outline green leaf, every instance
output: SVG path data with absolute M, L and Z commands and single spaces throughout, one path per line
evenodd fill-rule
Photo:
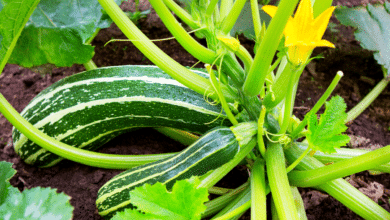
M 16 172 L 12 167 L 12 163 L 1 161 L 0 164 L 0 205 L 4 203 L 7 197 L 11 194 L 16 192 L 14 188 L 10 185 L 9 180 L 14 176 Z
M 21 193 L 15 194 L 10 195 L 7 199 L 6 203 L 0 206 L 0 219 L 9 220 L 55 220 L 68 220 L 72 218 L 73 207 L 69 204 L 70 197 L 63 193 L 57 194 L 55 189 L 36 187 L 38 188 L 29 189 L 25 190 Z
M 208 201 L 208 193 L 206 188 L 201 188 L 197 189 L 197 186 L 200 182 L 199 178 L 193 177 L 186 180 L 177 181 L 172 188 L 172 192 L 167 191 L 166 186 L 159 182 L 153 185 L 147 184 L 136 188 L 130 192 L 132 203 L 135 206 L 142 212 L 148 214 L 145 218 L 136 218 L 139 219 L 153 219 L 152 217 L 157 217 L 157 219 L 178 220 L 182 219 L 185 220 L 193 220 L 200 219 L 202 214 L 206 209 L 204 202 Z
M 0 64 L 0 75 L 6 63 L 11 55 L 12 51 L 16 44 L 17 40 L 21 33 L 30 16 L 38 4 L 40 0 L 26 0 L 22 1 L 8 0 L 0 1 Z
M 1 161 L 0 166 L 0 219 L 3 220 L 67 220 L 72 218 L 73 207 L 69 204 L 70 197 L 63 193 L 57 194 L 55 189 L 37 187 L 37 188 L 24 190 L 21 194 L 18 189 L 10 185 L 9 181 L 16 172 L 12 167 L 12 163 Z
M 146 220 L 165 220 L 165 217 L 164 219 L 156 215 L 148 213 L 146 214 L 142 213 L 137 210 L 133 209 L 125 209 L 124 211 L 120 212 L 119 212 L 110 220 L 127 220 L 131 219 Z M 171 220 L 173 219 L 168 219 Z
M 73 1 L 67 0 L 42 0 L 33 13 L 21 35 L 10 59 L 9 62 L 26 67 L 38 66 L 49 63 L 59 66 L 70 66 L 73 64 L 83 64 L 90 60 L 94 54 L 94 48 L 86 43 L 89 38 L 93 35 L 98 28 L 108 28 L 111 22 L 103 11 L 98 1 L 94 0 Z M 119 4 L 122 0 L 114 0 Z
M 387 2 L 383 5 L 368 5 L 365 7 L 361 6 L 353 8 L 342 7 L 335 10 L 335 14 L 337 18 L 343 25 L 352 26 L 356 28 L 355 36 L 357 40 L 361 42 L 361 46 L 366 49 L 374 51 L 374 57 L 378 62 L 379 64 L 384 66 L 387 70 L 387 77 L 390 77 L 390 3 Z
M 345 122 L 347 117 L 347 113 L 345 113 L 346 105 L 343 99 L 339 96 L 331 97 L 331 100 L 325 104 L 326 108 L 324 113 L 320 117 L 319 122 L 315 114 L 310 115 L 308 119 L 308 129 L 307 138 L 310 147 L 314 150 L 318 150 L 325 153 L 332 153 L 336 152 L 335 148 L 339 148 L 349 142 L 350 139 L 349 136 L 341 134 L 347 130 L 347 126 L 345 126 Z

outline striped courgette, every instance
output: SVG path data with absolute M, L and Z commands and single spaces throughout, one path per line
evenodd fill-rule
M 101 68 L 77 74 L 63 79 L 44 90 L 30 102 L 22 112 L 22 116 L 43 132 L 69 145 L 90 150 L 94 150 L 118 135 L 137 127 L 155 127 L 159 126 L 170 127 L 202 134 L 213 127 L 220 125 L 231 125 L 219 107 L 211 105 L 205 101 L 204 96 L 187 88 L 172 78 L 157 67 L 153 66 L 120 66 L 114 67 Z M 14 149 L 26 163 L 48 168 L 63 159 L 43 149 L 29 140 L 17 130 L 13 130 Z M 200 71 L 193 71 L 199 74 L 206 74 Z
M 238 152 L 240 148 L 239 143 L 230 127 L 217 127 L 208 132 L 195 142 L 184 150 L 173 156 L 162 160 L 140 166 L 123 172 L 116 176 L 101 187 L 98 193 L 98 197 L 96 202 L 99 214 L 105 218 L 109 218 L 117 212 L 127 208 L 132 208 L 129 192 L 136 187 L 140 186 L 147 183 L 152 184 L 160 182 L 166 185 L 167 189 L 171 189 L 175 181 L 188 178 L 192 176 L 200 176 L 211 170 L 218 168 L 232 159 Z

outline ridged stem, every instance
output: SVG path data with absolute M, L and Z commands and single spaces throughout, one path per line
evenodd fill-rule
M 206 12 L 206 16 L 207 16 L 211 17 L 215 9 L 218 2 L 218 0 L 211 0 L 208 6 L 207 7 Z
M 342 179 L 337 179 L 324 183 L 316 187 L 317 189 L 322 190 L 326 192 L 333 197 L 339 201 L 354 212 L 359 215 L 365 219 L 390 219 L 390 213 L 389 213 L 375 202 L 366 196 L 346 181 Z M 325 165 L 320 162 L 312 157 L 307 156 L 298 164 L 297 169 L 302 170 L 309 170 L 322 167 Z M 291 162 L 297 159 L 301 154 L 301 153 L 294 144 L 293 146 L 285 150 L 285 155 L 287 160 Z
M 341 161 L 348 159 L 368 153 L 370 150 L 359 149 L 341 148 L 340 149 L 336 149 L 337 153 L 327 154 L 318 151 L 312 156 L 315 158 L 325 164 L 335 163 Z M 378 166 L 371 170 L 376 171 L 390 173 L 390 163 L 386 163 Z M 299 145 L 297 149 L 299 148 L 299 149 L 302 153 L 307 147 L 303 145 Z
M 215 218 L 212 219 L 215 220 L 226 220 L 234 218 L 237 218 L 238 215 L 242 214 L 251 207 L 251 201 L 248 201 L 231 211 L 219 217 Z
M 197 59 L 205 63 L 213 63 L 217 57 L 217 54 L 213 51 L 205 47 L 198 42 L 190 35 L 187 32 L 179 22 L 175 18 L 166 6 L 163 1 L 159 0 L 148 0 L 164 24 L 167 28 L 181 45 L 192 55 Z
M 258 3 L 258 1 L 256 0 L 250 0 L 251 8 L 252 15 L 254 28 L 255 34 L 256 41 L 260 39 L 260 32 L 262 28 L 262 27 L 259 10 Z
M 218 218 L 219 217 L 221 217 L 230 212 L 243 205 L 244 204 L 249 202 L 249 206 L 251 202 L 251 189 L 248 187 L 242 192 L 230 203 L 216 215 L 211 219 L 214 220 Z M 240 216 L 234 216 L 236 217 L 228 218 L 230 220 L 234 220 L 239 219 Z
M 206 211 L 202 214 L 202 218 L 204 218 L 210 216 L 214 214 L 220 210 L 226 207 L 226 205 L 232 202 L 241 192 L 249 187 L 249 182 L 246 182 L 246 183 L 226 194 L 210 201 L 205 203 L 206 208 L 207 207 Z
M 291 184 L 295 186 L 301 187 L 305 187 L 316 186 L 328 181 L 339 178 L 370 169 L 372 169 L 382 164 L 390 162 L 390 145 L 383 147 L 359 156 L 349 159 L 348 159 L 335 163 L 315 169 L 306 171 L 291 171 L 288 175 Z
M 285 26 L 289 18 L 292 14 L 299 0 L 281 0 L 276 13 L 268 27 L 265 35 L 257 49 L 253 64 L 250 69 L 246 78 L 243 88 L 244 94 L 247 96 L 255 96 L 259 94 L 263 87 L 265 79 L 269 69 L 271 63 L 280 41 Z
M 63 143 L 43 133 L 26 120 L 8 103 L 2 94 L 0 94 L 0 111 L 9 122 L 29 139 L 43 148 L 63 158 L 87 165 L 97 167 L 111 169 L 128 169 L 140 165 L 164 159 L 175 154 L 176 153 L 170 153 L 166 154 L 131 156 L 103 154 L 104 153 L 93 152 L 77 148 Z
M 285 159 L 282 146 L 281 144 L 269 142 L 267 149 L 266 156 L 267 174 L 273 200 L 274 200 L 278 215 L 280 220 L 294 219 L 298 220 L 299 218 L 298 214 L 287 177 L 286 169 L 285 164 Z
M 254 164 L 251 171 L 250 181 L 251 185 L 251 219 L 254 220 L 266 220 L 267 218 L 266 193 L 266 188 L 265 164 L 263 160 L 261 159 L 257 159 Z
M 175 1 L 171 0 L 163 0 L 163 1 L 167 7 L 171 10 L 185 23 L 193 29 L 195 29 L 199 28 L 198 24 L 193 20 L 191 15 L 185 10 L 176 3 Z
M 229 14 L 225 17 L 221 26 L 221 29 L 224 34 L 228 34 L 233 27 L 241 12 L 246 2 L 246 0 L 235 0 L 235 1 L 233 5 L 230 10 Z

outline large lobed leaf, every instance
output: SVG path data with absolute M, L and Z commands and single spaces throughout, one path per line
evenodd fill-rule
M 335 14 L 338 20 L 344 25 L 351 26 L 357 28 L 355 35 L 356 39 L 361 42 L 361 46 L 366 49 L 374 51 L 374 57 L 378 62 L 379 64 L 384 66 L 387 70 L 387 77 L 390 77 L 390 3 L 386 1 L 384 5 L 368 5 L 365 7 L 361 6 L 354 8 L 342 7 L 335 10 Z
M 206 188 L 197 188 L 200 181 L 195 176 L 189 179 L 177 181 L 174 185 L 171 192 L 167 191 L 166 186 L 159 182 L 153 185 L 148 184 L 135 188 L 130 194 L 132 204 L 138 208 L 138 210 L 126 210 L 115 215 L 113 219 L 115 220 L 128 219 L 136 219 L 145 220 L 149 219 L 172 220 L 196 220 L 201 218 L 201 215 L 206 209 L 204 202 L 208 201 L 208 193 Z
M 0 219 L 5 220 L 14 220 L 18 219 L 29 220 L 67 220 L 72 219 L 72 215 L 73 207 L 69 204 L 70 197 L 62 193 L 58 194 L 55 189 L 47 188 L 41 188 L 39 187 L 31 189 L 25 189 L 22 193 L 18 191 L 18 189 L 13 187 L 9 184 L 9 180 L 16 172 L 12 167 L 11 163 L 1 161 L 0 166 Z
M 11 57 L 9 63 L 18 64 L 25 67 L 37 66 L 49 63 L 59 66 L 70 66 L 75 63 L 82 64 L 90 60 L 94 54 L 94 48 L 85 43 L 95 32 L 99 28 L 107 28 L 111 23 L 108 17 L 103 11 L 98 1 L 94 0 L 73 1 L 69 0 L 42 0 L 38 5 L 36 9 L 27 23 L 19 39 Z M 118 5 L 121 0 L 114 0 Z M 23 7 L 25 2 L 20 0 Z M 11 27 L 4 27 L 8 29 Z
M 345 121 L 347 117 L 347 113 L 345 113 L 346 105 L 343 99 L 339 95 L 331 98 L 330 102 L 326 102 L 326 108 L 324 113 L 320 117 L 319 122 L 317 119 L 317 115 L 315 114 L 310 115 L 308 121 L 308 131 L 307 138 L 310 147 L 314 150 L 318 150 L 325 153 L 334 153 L 336 152 L 335 148 L 339 148 L 349 142 L 350 139 L 349 136 L 340 133 L 347 131 L 347 126 L 345 126 Z

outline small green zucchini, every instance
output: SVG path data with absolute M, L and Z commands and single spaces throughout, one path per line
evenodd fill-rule
M 69 145 L 88 150 L 95 150 L 113 138 L 132 129 L 142 127 L 169 127 L 201 134 L 216 126 L 230 124 L 219 106 L 212 105 L 205 100 L 204 96 L 195 92 L 184 86 L 155 66 L 117 66 L 97 69 L 80 73 L 63 79 L 55 83 L 41 92 L 26 106 L 21 115 L 36 127 L 48 135 Z M 13 132 L 14 147 L 16 152 L 26 163 L 42 167 L 48 167 L 56 164 L 63 159 L 56 155 L 43 149 L 28 139 L 15 128 Z M 193 70 L 198 74 L 205 74 L 204 72 Z
M 132 208 L 129 192 L 137 187 L 147 183 L 152 184 L 160 182 L 166 185 L 167 189 L 171 189 L 174 183 L 178 180 L 189 178 L 192 176 L 200 176 L 223 165 L 231 160 L 239 152 L 240 144 L 231 128 L 225 127 L 218 127 L 209 131 L 188 147 L 174 156 L 158 161 L 133 168 L 123 172 L 113 178 L 99 189 L 96 203 L 99 214 L 105 218 L 109 218 L 117 212 L 127 208 Z

